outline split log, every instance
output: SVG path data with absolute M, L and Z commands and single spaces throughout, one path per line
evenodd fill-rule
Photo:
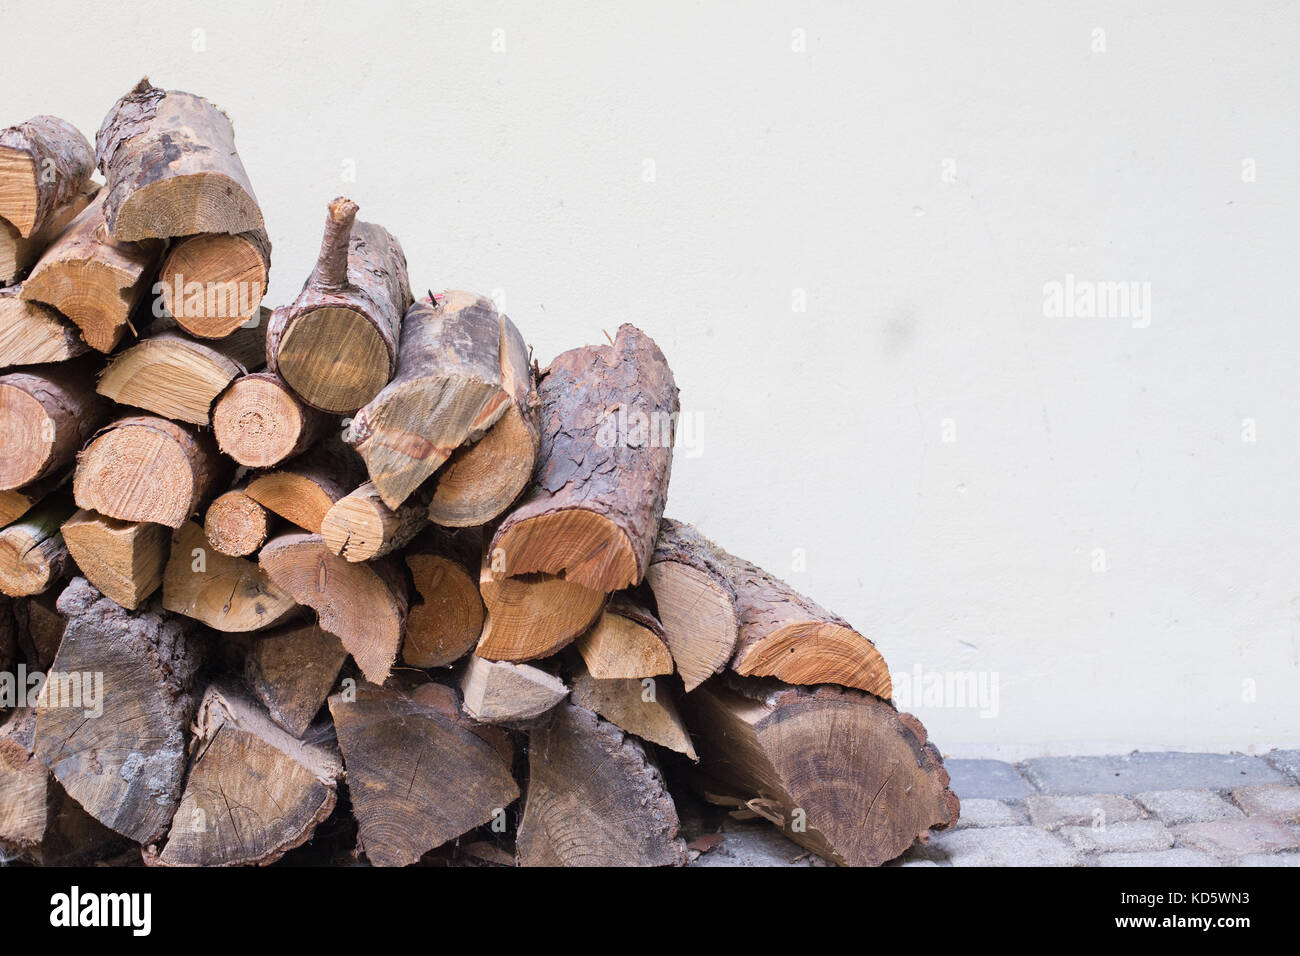
M 38 261 L 70 223 L 77 218 L 95 197 L 99 189 L 99 185 L 91 182 L 56 210 L 43 226 L 29 237 L 24 238 L 17 228 L 0 217 L 0 285 L 7 285 L 27 273 Z
M 0 289 L 0 368 L 16 366 L 63 362 L 84 354 L 89 348 L 81 338 L 77 328 L 48 306 L 22 299 L 22 284 Z
M 167 311 L 185 331 L 202 338 L 224 338 L 243 326 L 255 328 L 263 323 L 251 321 L 257 318 L 269 277 L 271 244 L 264 229 L 238 234 L 205 234 L 191 236 L 173 244 L 162 266 L 159 277 L 160 294 Z
M 292 304 L 274 311 L 266 332 L 269 369 L 278 372 L 301 399 L 323 411 L 339 414 L 352 414 L 376 396 L 393 377 L 397 364 L 399 330 L 411 299 L 405 257 L 397 240 L 379 225 L 356 222 L 357 204 L 340 196 L 330 203 L 318 262 L 301 293 Z
M 740 617 L 727 568 L 731 557 L 689 525 L 665 518 L 661 522 L 658 537 L 646 579 L 654 593 L 665 640 L 688 692 L 724 669 L 733 657 L 740 633 Z
M 480 574 L 479 587 L 486 613 L 482 634 L 475 652 L 478 656 L 494 660 L 525 661 L 549 656 L 567 645 L 584 632 L 598 619 L 606 600 L 604 593 L 586 588 L 560 577 L 542 574 L 508 577 L 492 570 L 490 555 L 486 555 Z
M 233 382 L 217 400 L 213 409 L 213 427 L 220 449 L 239 463 L 254 468 L 268 468 L 304 452 L 332 429 L 337 419 L 301 402 L 278 375 L 270 372 L 257 372 L 242 377 Z
M 0 375 L 0 446 L 4 452 L 0 459 L 0 489 L 13 490 L 35 482 L 70 465 L 87 439 L 108 417 L 111 406 L 94 392 L 93 366 L 83 359 L 68 364 L 39 366 Z
M 478 586 L 478 572 L 481 562 L 482 536 L 479 529 L 461 529 L 454 531 L 431 527 L 408 547 L 403 556 L 419 599 L 410 609 L 401 651 L 402 663 L 422 669 L 447 666 L 471 652 L 482 634 L 485 612 Z
M 261 630 L 275 626 L 295 612 L 297 605 L 291 597 L 269 579 L 265 570 L 252 560 L 224 555 L 209 546 L 206 535 L 196 522 L 185 522 L 173 535 L 170 556 L 163 575 L 162 604 L 166 610 L 193 618 L 219 631 L 237 633 Z
M 0 131 L 0 217 L 12 224 L 25 239 L 39 232 L 57 217 L 60 210 L 86 189 L 95 170 L 95 157 L 90 143 L 78 129 L 61 119 L 47 115 L 41 115 L 19 125 Z
M 534 666 L 503 661 L 489 661 L 472 655 L 467 661 L 461 679 L 464 711 L 474 720 L 494 724 L 522 725 L 535 720 L 550 710 L 568 695 L 569 689 L 559 678 Z
M 345 763 L 354 813 L 359 823 L 359 841 L 371 863 L 380 866 L 405 866 L 416 862 L 425 853 L 492 820 L 520 796 L 511 772 L 511 761 L 481 734 L 490 728 L 474 728 L 411 696 L 393 689 L 362 685 L 351 703 L 336 693 L 329 701 Z
M 709 794 L 731 794 L 778 824 L 789 838 L 835 863 L 874 867 L 898 856 L 930 830 L 952 826 L 959 816 L 959 803 L 937 750 L 926 742 L 926 731 L 918 720 L 865 693 L 834 687 L 798 688 L 774 682 L 731 678 L 714 681 L 685 696 L 682 703 L 699 748 L 703 786 Z
M 274 721 L 295 737 L 303 737 L 320 710 L 334 685 L 347 656 L 338 638 L 313 623 L 289 626 L 255 637 L 245 659 L 244 675 L 246 683 Z
M 12 602 L 19 645 L 30 668 L 48 673 L 51 669 L 67 624 L 57 608 L 57 592 L 51 591 Z
M 673 661 L 664 638 L 664 630 L 657 619 L 642 603 L 625 591 L 612 597 L 594 626 L 576 640 L 576 646 L 591 674 L 598 679 L 643 678 L 672 673 Z
M 73 569 L 60 526 L 76 509 L 66 495 L 57 495 L 48 499 L 17 521 L 0 530 L 0 593 L 13 597 L 42 593 L 62 581 Z
M 59 488 L 68 482 L 72 475 L 71 469 L 60 473 L 53 474 L 20 489 L 0 491 L 0 527 L 4 527 L 21 517 Z
M 176 529 L 197 512 L 212 490 L 221 484 L 228 471 L 209 434 L 159 417 L 141 415 L 118 419 L 100 431 L 80 454 L 74 477 L 74 493 L 77 505 L 123 521 L 150 521 Z
M 107 234 L 104 218 L 104 190 L 95 198 L 54 241 L 23 284 L 22 298 L 51 306 L 76 323 L 89 347 L 105 353 L 113 350 L 126 334 L 133 313 L 146 297 L 163 248 L 161 241 L 128 242 L 112 238 Z
M 195 624 L 184 618 L 167 616 L 152 608 L 130 613 L 104 597 L 83 578 L 75 578 L 59 598 L 58 609 L 69 620 L 51 671 L 67 678 L 57 697 L 52 694 L 46 701 L 74 706 L 39 705 L 34 750 L 66 790 L 90 814 L 110 828 L 142 844 L 155 840 L 166 830 L 180 797 L 185 767 L 186 735 L 195 705 L 193 681 L 200 662 L 202 643 L 194 638 Z M 66 694 L 75 689 L 79 678 L 94 689 L 94 694 Z M 87 717 L 101 707 L 102 719 Z
M 320 531 L 327 546 L 333 552 L 353 562 L 370 560 L 403 547 L 428 525 L 427 498 L 419 493 L 392 510 L 386 505 L 373 482 L 367 481 L 334 503 L 322 520 Z
M 339 637 L 368 681 L 383 683 L 395 661 L 408 608 L 407 585 L 399 566 L 390 557 L 356 565 L 330 552 L 319 535 L 285 534 L 272 539 L 261 549 L 259 561 L 273 582 L 300 604 L 316 610 L 321 628 Z
M 95 139 L 97 163 L 106 180 L 106 222 L 112 237 L 123 240 L 181 237 L 204 233 L 242 233 L 265 228 L 251 184 L 235 149 L 233 125 L 225 114 L 204 98 L 187 93 L 154 88 L 145 77 L 110 109 Z
M 270 864 L 311 838 L 318 824 L 330 817 L 336 803 L 337 782 L 342 773 L 341 760 L 327 730 L 319 740 L 301 741 L 276 725 L 258 704 L 236 687 L 225 683 L 209 686 L 197 713 L 195 755 L 181 801 L 161 852 L 146 858 L 163 866 L 226 866 Z
M 327 440 L 290 464 L 273 472 L 260 474 L 247 483 L 245 493 L 264 507 L 303 529 L 316 534 L 320 534 L 325 516 L 334 505 L 362 480 L 363 468 L 355 453 L 335 440 Z
M 237 488 L 218 496 L 208 507 L 205 517 L 204 531 L 208 541 L 216 551 L 232 557 L 242 557 L 255 553 L 268 537 L 271 521 L 269 510 L 248 495 L 244 489 Z
M 392 509 L 400 505 L 462 445 L 480 439 L 523 394 L 526 402 L 531 380 L 523 339 L 508 318 L 499 314 L 488 299 L 453 290 L 434 301 L 423 300 L 410 306 L 403 323 L 395 378 L 353 417 L 348 440 L 356 446 L 381 497 Z
M 665 682 L 647 678 L 598 679 L 583 667 L 571 676 L 573 703 L 595 712 L 627 733 L 685 755 L 692 760 L 698 759 L 689 734 Z
M 83 575 L 104 595 L 127 610 L 135 610 L 162 585 L 164 567 L 168 558 L 171 536 L 163 525 L 140 522 L 126 522 L 82 509 L 63 523 L 62 534 L 70 555 Z
M 677 837 L 679 817 L 659 771 L 641 744 L 585 708 L 563 703 L 554 708 L 550 723 L 529 733 L 529 784 L 516 848 L 521 866 L 648 866 L 681 865 L 686 861 L 685 843 Z
M 501 520 L 491 550 L 502 550 L 507 574 L 563 573 L 569 582 L 608 593 L 640 583 L 644 576 L 653 548 L 667 493 L 679 396 L 666 360 L 654 341 L 633 326 L 623 325 L 611 346 L 590 346 L 566 352 L 555 359 L 540 380 L 542 442 L 536 476 L 521 502 Z
M 219 342 L 197 340 L 185 334 L 170 329 L 154 333 L 114 357 L 100 376 L 97 392 L 119 404 L 134 406 L 174 420 L 199 425 L 208 425 L 214 400 L 231 382 L 264 364 L 264 337 L 257 328 L 237 330 Z

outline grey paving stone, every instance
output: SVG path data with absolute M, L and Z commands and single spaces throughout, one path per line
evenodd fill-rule
M 1265 759 L 1278 770 L 1288 775 L 1296 781 L 1300 783 L 1300 750 L 1274 750 L 1265 755 Z
M 1138 802 L 1168 826 L 1227 818 L 1241 818 L 1243 814 L 1241 810 L 1212 790 L 1176 789 L 1144 792 L 1137 795 Z
M 1079 826 L 1066 826 L 1059 832 L 1077 849 L 1084 852 L 1133 852 L 1162 850 L 1173 846 L 1173 836 L 1165 826 L 1157 820 L 1137 820 L 1107 824 L 1103 827 Z
M 1179 844 L 1211 852 L 1221 857 L 1233 857 L 1300 849 L 1300 835 L 1281 823 L 1261 818 L 1242 818 L 1185 824 L 1174 828 L 1173 832 Z
M 1243 867 L 1300 867 L 1300 853 L 1279 853 L 1275 854 L 1251 854 L 1244 856 L 1237 860 L 1236 865 Z
M 1113 794 L 1090 794 L 1086 795 L 1034 795 L 1026 798 L 1025 803 L 1031 822 L 1036 826 L 1052 830 L 1067 826 L 1092 826 L 1100 822 L 1106 824 L 1123 821 L 1141 819 L 1143 814 L 1140 808 L 1130 800 Z
M 1025 777 L 1044 793 L 1063 794 L 1107 793 L 1128 794 L 1171 789 L 1196 789 L 1229 790 L 1235 787 L 1289 782 L 1281 772 L 1260 758 L 1238 754 L 1170 753 L 1136 753 L 1124 756 L 1094 757 L 1052 757 L 1029 760 L 1024 763 Z
M 1236 803 L 1249 815 L 1269 818 L 1289 823 L 1300 823 L 1300 786 L 1271 786 L 1238 788 L 1231 793 Z
M 982 759 L 948 759 L 943 762 L 951 778 L 950 787 L 963 802 L 972 799 L 1019 800 L 1035 792 L 1034 787 L 1023 778 L 1013 765 L 1001 761 Z
M 1096 864 L 1100 867 L 1217 867 L 1222 865 L 1216 858 L 1200 851 L 1183 848 L 1172 848 L 1150 852 L 1125 852 L 1103 853 L 1097 859 Z
M 829 864 L 821 858 L 812 854 L 786 837 L 773 826 L 765 822 L 728 821 L 724 826 L 724 841 L 713 849 L 702 854 L 688 865 L 698 867 L 748 867 L 823 866 Z
M 971 798 L 961 800 L 960 817 L 954 829 L 1001 827 L 1024 825 L 1027 821 L 1025 812 L 1017 806 L 993 799 Z
M 982 829 L 970 829 L 936 833 L 930 840 L 932 848 L 944 854 L 953 867 L 1056 867 L 1081 865 L 1081 861 L 1068 845 L 1053 834 L 1034 827 L 1020 826 Z

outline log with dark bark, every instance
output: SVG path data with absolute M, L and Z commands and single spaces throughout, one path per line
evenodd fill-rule
M 12 602 L 19 646 L 29 667 L 48 673 L 51 669 L 66 627 L 66 622 L 57 609 L 58 592 L 53 590 Z
M 590 589 L 557 576 L 540 574 L 510 577 L 492 570 L 492 556 L 487 554 L 480 572 L 479 587 L 486 611 L 483 629 L 475 653 L 484 658 L 495 660 L 525 661 L 549 656 L 566 646 L 592 626 L 599 617 L 607 596 L 602 592 Z
M 274 311 L 267 330 L 268 366 L 279 373 L 301 399 L 325 412 L 350 415 L 377 395 L 396 372 L 400 326 L 411 300 L 405 257 L 397 240 L 381 226 L 356 221 L 357 204 L 341 196 L 330 202 L 319 259 L 302 292 L 292 304 Z
M 537 471 L 520 504 L 503 518 L 491 546 L 503 553 L 506 574 L 563 573 L 569 582 L 608 593 L 640 583 L 650 560 L 667 493 L 678 404 L 677 389 L 664 355 L 650 338 L 633 326 L 623 325 L 612 345 L 579 348 L 559 355 L 539 380 L 542 438 Z
M 213 427 L 220 449 L 239 463 L 254 468 L 268 468 L 304 452 L 334 427 L 337 418 L 301 402 L 278 375 L 264 371 L 246 375 L 234 381 L 216 401 L 212 415 Z
M 110 109 L 95 138 L 96 158 L 106 180 L 106 220 L 109 231 L 116 239 L 133 240 L 189 236 L 201 233 L 240 233 L 264 229 L 263 219 L 246 172 L 235 149 L 233 125 L 225 114 L 206 99 L 184 92 L 158 90 L 145 77 Z
M 298 603 L 316 610 L 321 628 L 337 636 L 370 682 L 383 683 L 396 660 L 408 607 L 407 583 L 399 565 L 387 557 L 364 563 L 351 563 L 330 552 L 319 535 L 285 534 L 268 541 L 258 559 L 272 581 Z
M 482 535 L 478 528 L 453 530 L 431 527 L 409 545 L 403 556 L 411 576 L 417 600 L 411 606 L 403 639 L 401 657 L 404 664 L 421 668 L 446 667 L 471 652 L 482 634 L 485 611 L 478 587 L 478 574 L 481 561 Z
M 22 285 L 0 289 L 0 368 L 48 363 L 63 362 L 84 354 L 89 350 L 76 327 L 50 307 L 23 299 L 21 295 Z
M 329 701 L 344 758 L 354 812 L 359 823 L 359 841 L 371 863 L 381 866 L 404 866 L 417 862 L 423 854 L 494 819 L 519 797 L 504 736 L 487 734 L 495 728 L 475 728 L 423 702 L 418 689 L 407 694 L 395 689 L 363 685 L 357 688 L 353 702 L 336 693 Z
M 271 523 L 270 514 L 266 508 L 248 495 L 244 488 L 235 488 L 215 498 L 208 507 L 205 517 L 204 530 L 209 543 L 220 553 L 233 557 L 242 557 L 255 553 L 262 545 L 268 536 Z
M 0 592 L 11 597 L 27 596 L 42 593 L 61 582 L 72 571 L 72 564 L 61 530 L 61 524 L 77 510 L 65 492 L 50 497 L 17 521 L 0 530 Z
M 65 120 L 42 114 L 22 124 L 0 131 L 0 217 L 14 226 L 22 237 L 29 238 L 56 220 L 60 210 L 86 190 L 95 168 L 95 159 L 91 145 L 82 133 Z
M 236 633 L 261 630 L 275 626 L 294 614 L 297 608 L 294 599 L 269 579 L 265 570 L 254 560 L 224 555 L 209 546 L 206 536 L 198 524 L 190 520 L 173 533 L 170 556 L 163 575 L 162 604 L 166 610 L 193 618 L 218 631 Z
M 542 716 L 567 696 L 570 690 L 559 678 L 537 667 L 503 661 L 490 661 L 472 654 L 467 660 L 461 678 L 464 711 L 473 719 L 481 722 L 517 726 L 526 724 Z
M 195 708 L 194 679 L 202 656 L 194 622 L 162 613 L 153 607 L 129 613 L 99 593 L 83 578 L 75 578 L 59 598 L 58 609 L 69 620 L 51 670 L 72 682 L 75 674 L 95 685 L 94 701 L 83 693 L 80 706 L 39 706 L 34 750 L 66 790 L 90 814 L 109 827 L 143 845 L 157 839 L 166 830 L 180 797 L 186 759 L 186 733 Z M 51 702 L 68 703 L 67 684 Z M 89 720 L 87 715 L 101 707 L 103 717 Z
M 177 529 L 197 511 L 215 489 L 223 485 L 230 467 L 219 455 L 210 434 L 160 417 L 141 415 L 118 419 L 100 431 L 80 454 L 74 478 L 74 493 L 78 506 L 124 521 L 149 521 Z
M 171 535 L 163 525 L 143 522 L 125 522 L 82 509 L 63 523 L 62 533 L 70 555 L 83 575 L 107 597 L 128 610 L 134 610 L 162 585 L 164 568 L 168 559 Z
M 246 683 L 274 721 L 295 737 L 303 737 L 334 686 L 347 655 L 338 638 L 312 623 L 290 625 L 254 638 L 245 658 L 244 677 Z
M 577 639 L 576 646 L 591 674 L 598 679 L 643 678 L 667 674 L 673 672 L 673 660 L 665 641 L 663 628 L 657 618 L 632 592 L 621 592 L 613 595 L 593 627 Z
M 394 509 L 390 509 L 382 498 L 373 482 L 367 481 L 333 504 L 322 520 L 320 531 L 329 549 L 350 561 L 367 561 L 404 547 L 428 525 L 426 495 L 416 494 Z
M 259 308 L 269 279 L 271 243 L 264 229 L 237 234 L 212 233 L 190 236 L 172 245 L 163 263 L 159 277 L 160 293 L 166 310 L 187 333 L 203 338 L 222 338 L 242 327 L 259 327 L 264 339 L 264 324 L 270 313 L 266 309 L 258 322 Z
M 522 866 L 648 866 L 681 865 L 686 861 L 685 843 L 677 837 L 679 819 L 660 772 L 642 745 L 588 709 L 563 702 L 553 709 L 550 723 L 529 732 L 529 782 L 517 844 L 519 861 Z
M 365 461 L 370 477 L 384 501 L 393 509 L 408 499 L 460 446 L 480 439 L 529 386 L 530 374 L 521 335 L 507 317 L 499 314 L 488 299 L 453 290 L 432 301 L 426 299 L 411 305 L 403 322 L 395 377 L 354 417 L 348 436 Z
M 152 239 L 137 243 L 115 239 L 108 235 L 104 220 L 104 191 L 100 191 L 51 245 L 23 283 L 21 296 L 25 299 L 49 305 L 74 322 L 89 346 L 101 352 L 110 352 L 118 345 L 130 327 L 132 316 L 148 294 L 163 248 L 162 241 Z
M 336 439 L 328 438 L 305 454 L 275 471 L 259 474 L 248 482 L 244 492 L 252 499 L 293 524 L 312 533 L 320 533 L 325 516 L 333 506 L 363 480 L 364 469 L 356 454 Z
M 311 838 L 318 824 L 331 816 L 342 766 L 328 724 L 303 741 L 276 725 L 260 705 L 232 683 L 215 683 L 207 689 L 197 713 L 195 751 L 182 797 L 161 853 L 150 852 L 146 860 L 165 866 L 225 866 L 270 864 Z
M 874 867 L 898 856 L 929 831 L 954 825 L 960 807 L 939 753 L 927 741 L 921 722 L 871 695 L 838 687 L 796 688 L 776 681 L 723 677 L 685 696 L 682 703 L 699 752 L 701 786 L 708 794 L 729 796 L 775 822 L 794 841 L 836 863 Z
M 93 377 L 96 367 L 88 358 L 64 364 L 35 366 L 0 376 L 0 490 L 13 490 L 28 485 L 67 467 L 90 436 L 108 417 L 111 405 L 95 393 Z
M 575 667 L 571 676 L 572 702 L 595 712 L 621 729 L 642 739 L 683 754 L 693 760 L 698 759 L 688 731 L 684 724 L 668 682 L 649 678 L 597 679 L 581 665 Z

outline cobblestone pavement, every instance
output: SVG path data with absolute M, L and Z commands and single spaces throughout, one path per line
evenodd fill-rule
M 1300 750 L 1278 751 L 1260 757 L 1235 754 L 1136 753 L 1125 756 L 1041 758 L 1013 764 L 992 760 L 947 759 L 945 763 L 961 801 L 961 819 L 954 830 L 933 833 L 889 866 L 1300 866 Z M 726 821 L 722 827 L 724 840 L 695 859 L 694 866 L 826 865 L 766 824 Z

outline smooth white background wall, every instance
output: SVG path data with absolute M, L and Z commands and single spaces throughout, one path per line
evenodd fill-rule
M 290 299 L 311 267 L 327 200 L 346 193 L 403 241 L 416 289 L 458 287 L 498 295 L 542 361 L 631 321 L 655 336 L 674 366 L 697 455 L 679 447 L 668 511 L 789 580 L 875 638 L 898 676 L 975 672 L 998 682 L 997 716 L 955 706 L 913 707 L 946 753 L 1015 755 L 1155 749 L 1253 749 L 1300 744 L 1300 333 L 1297 329 L 1298 5 L 1283 3 L 1044 4 L 688 3 L 146 3 L 131 5 L 4 2 L 0 122 L 51 111 L 93 135 L 107 107 L 139 78 L 205 95 L 229 111 L 275 245 L 271 305 Z M 1150 282 L 1149 326 L 1140 318 L 1045 317 L 1044 284 L 1081 280 Z

